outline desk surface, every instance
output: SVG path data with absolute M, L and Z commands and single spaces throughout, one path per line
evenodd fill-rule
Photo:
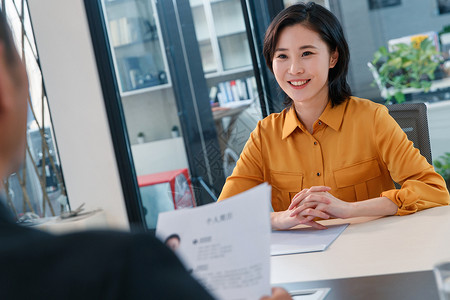
M 327 220 L 321 223 L 326 224 L 352 223 L 326 251 L 320 252 L 289 255 L 271 257 L 271 284 L 276 285 L 282 283 L 311 281 L 410 272 L 431 270 L 436 263 L 445 260 L 450 260 L 450 206 L 429 209 L 407 216 L 393 216 L 381 218 L 357 218 L 345 220 Z
M 340 300 L 344 299 L 359 300 L 397 300 L 401 299 L 416 300 L 439 300 L 438 290 L 432 270 L 416 272 L 395 274 L 338 279 L 309 282 L 293 283 L 283 285 L 281 286 L 290 291 L 303 290 L 308 290 L 320 288 L 331 288 L 325 300 Z

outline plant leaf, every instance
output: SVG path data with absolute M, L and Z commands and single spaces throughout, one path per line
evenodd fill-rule
M 394 95 L 394 97 L 397 103 L 403 103 L 406 99 L 405 100 L 405 96 L 401 91 L 397 91 Z

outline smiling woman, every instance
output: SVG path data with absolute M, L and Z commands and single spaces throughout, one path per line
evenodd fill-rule
M 349 53 L 342 29 L 336 17 L 320 5 L 311 3 L 292 5 L 277 15 L 267 29 L 263 50 L 267 65 L 274 74 L 279 85 L 288 96 L 287 108 L 280 113 L 275 113 L 260 121 L 250 137 L 231 176 L 227 180 L 219 199 L 222 200 L 266 181 L 272 185 L 272 206 L 274 210 L 271 216 L 273 229 L 286 229 L 299 224 L 305 224 L 318 228 L 324 228 L 314 218 L 345 218 L 363 216 L 405 215 L 427 208 L 449 204 L 450 198 L 443 179 L 412 144 L 394 119 L 390 117 L 385 107 L 368 100 L 351 96 L 351 91 L 346 79 L 349 62 Z M 393 181 L 401 183 L 401 189 L 395 189 Z
M 300 24 L 296 24 L 285 28 L 281 30 L 275 51 L 272 66 L 275 77 L 280 86 L 286 93 L 292 101 L 300 119 L 311 133 L 313 123 L 324 109 L 328 101 L 328 69 L 334 68 L 339 54 L 337 49 L 329 49 L 327 45 L 320 37 L 317 33 Z M 315 114 L 304 114 L 305 111 L 309 111 L 309 108 L 315 108 Z M 296 36 L 302 36 L 302 39 L 297 39 Z
M 286 10 L 290 13 L 277 15 L 267 29 L 264 44 L 263 53 L 265 57 L 266 63 L 270 70 L 274 73 L 274 67 L 276 51 L 281 43 L 280 38 L 281 34 L 285 28 L 295 27 L 301 24 L 304 29 L 308 29 L 316 34 L 309 38 L 315 38 L 314 42 L 321 44 L 326 47 L 327 53 L 335 55 L 333 65 L 327 72 L 329 74 L 328 83 L 330 96 L 333 106 L 345 101 L 351 94 L 351 90 L 347 82 L 347 78 L 348 66 L 350 58 L 349 48 L 338 20 L 331 12 L 321 6 L 311 2 L 307 5 L 299 4 L 310 9 L 315 8 L 321 14 L 311 14 L 305 15 L 305 11 L 294 9 L 296 6 Z M 304 48 L 309 46 L 318 50 L 314 43 L 310 44 L 302 39 L 301 43 L 296 40 L 292 43 L 299 42 L 299 50 L 308 50 Z M 289 107 L 292 103 L 292 99 L 288 98 L 286 103 Z M 310 50 L 306 55 L 313 54 Z M 290 43 L 287 39 L 284 43 Z M 326 48 L 322 48 L 323 53 Z

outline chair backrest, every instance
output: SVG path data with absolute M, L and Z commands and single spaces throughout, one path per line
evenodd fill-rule
M 427 117 L 427 106 L 423 103 L 404 103 L 389 105 L 387 107 L 391 116 L 395 119 L 400 126 L 407 135 L 408 139 L 412 141 L 414 145 L 427 160 L 432 165 L 432 158 Z

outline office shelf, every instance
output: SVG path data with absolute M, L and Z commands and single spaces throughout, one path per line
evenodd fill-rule
M 230 70 L 237 70 L 239 73 L 242 68 L 251 67 L 251 59 L 241 5 L 239 0 L 216 0 L 214 1 L 190 0 L 196 33 L 200 49 L 204 71 L 208 77 L 215 76 L 228 75 Z
M 107 30 L 110 43 L 121 94 L 126 95 L 134 94 L 153 90 L 170 86 L 170 80 L 163 42 L 160 38 L 161 35 L 159 22 L 154 1 L 148 0 L 138 0 L 134 1 L 126 0 L 103 0 L 102 2 L 104 11 L 106 16 Z

